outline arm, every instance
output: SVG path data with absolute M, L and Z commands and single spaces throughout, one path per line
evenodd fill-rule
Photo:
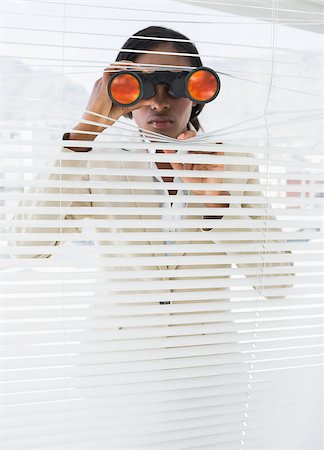
M 82 195 L 91 193 L 90 188 L 58 188 L 45 187 L 29 189 L 26 193 L 33 194 L 55 194 L 59 197 L 60 193 L 78 194 L 81 200 L 72 202 L 55 200 L 34 200 L 30 201 L 22 200 L 19 205 L 35 208 L 35 213 L 29 214 L 17 213 L 13 219 L 21 221 L 23 225 L 13 227 L 11 231 L 17 233 L 32 233 L 36 239 L 32 241 L 10 241 L 10 246 L 30 246 L 35 252 L 30 255 L 13 255 L 23 258 L 48 258 L 51 254 L 37 254 L 37 246 L 54 246 L 60 243 L 56 240 L 46 240 L 46 232 L 58 234 L 62 231 L 62 227 L 54 226 L 58 220 L 71 219 L 82 219 L 90 216 L 70 214 L 67 216 L 60 213 L 60 207 L 71 207 L 71 213 L 74 206 L 91 207 L 91 201 L 82 201 Z M 101 78 L 96 81 L 81 121 L 74 127 L 72 133 L 66 133 L 62 140 L 71 141 L 70 145 L 64 146 L 63 151 L 71 153 L 71 159 L 67 161 L 56 160 L 53 167 L 87 168 L 87 161 L 81 161 L 73 160 L 73 152 L 90 152 L 92 147 L 78 147 L 72 144 L 74 140 L 80 140 L 92 142 L 101 133 L 112 125 L 124 114 L 143 106 L 141 101 L 131 108 L 123 108 L 112 103 L 107 91 L 108 82 L 112 72 L 123 69 L 126 63 L 128 67 L 134 63 L 128 61 L 121 61 L 105 69 Z M 89 175 L 55 174 L 50 174 L 47 180 L 76 180 L 85 181 L 89 180 Z M 30 226 L 24 226 L 23 220 L 43 220 L 53 221 L 53 228 L 46 228 Z M 39 207 L 52 207 L 53 214 L 39 214 L 37 211 Z M 81 232 L 81 228 L 66 228 L 62 233 Z M 121 68 L 115 68 L 117 64 Z
M 280 274 L 265 274 L 260 277 L 261 284 L 257 286 L 252 286 L 256 289 L 268 288 L 285 289 L 293 286 L 293 279 L 294 273 L 290 271 L 285 272 L 285 267 L 289 268 L 294 266 L 293 259 L 291 251 L 287 250 L 277 251 L 270 251 L 262 250 L 253 254 L 260 256 L 260 262 L 252 264 L 242 263 L 237 263 L 235 260 L 235 256 L 239 254 L 239 252 L 226 252 L 233 257 L 233 262 L 240 268 L 259 267 L 271 269 L 271 267 L 282 267 L 282 270 Z M 255 191 L 244 191 L 242 195 L 246 198 L 246 201 L 240 205 L 229 205 L 234 214 L 223 218 L 242 220 L 242 219 L 257 220 L 269 219 L 275 221 L 275 217 L 266 214 L 258 216 L 249 214 L 248 208 L 266 208 L 267 202 L 260 189 Z M 263 262 L 263 257 L 270 254 L 284 254 L 291 255 L 290 261 L 286 262 Z M 281 228 L 270 226 L 265 232 L 265 241 L 268 243 L 282 243 L 284 248 L 286 242 L 285 240 L 267 240 L 267 232 L 282 232 Z M 287 279 L 287 283 L 280 285 L 271 285 L 271 281 L 267 281 L 267 278 L 273 278 L 285 276 Z M 257 178 L 249 178 L 247 181 L 247 185 L 252 185 L 259 186 L 259 182 Z M 249 204 L 249 196 L 260 197 L 260 203 L 256 204 Z M 284 292 L 283 295 L 264 295 L 269 299 L 282 298 L 286 297 Z M 248 167 L 249 172 L 259 172 L 258 166 L 254 165 Z M 246 215 L 237 215 L 238 208 L 242 212 L 243 207 L 246 212 Z M 209 229 L 210 232 L 214 232 L 218 236 L 221 230 L 217 229 Z M 249 228 L 241 229 L 237 232 L 250 232 Z M 250 243 L 260 243 L 260 240 L 253 241 L 249 240 Z M 245 275 L 247 278 L 256 276 L 250 275 Z M 264 231 L 263 227 L 256 231 Z
M 20 207 L 28 206 L 33 208 L 35 212 L 27 214 L 19 213 L 14 216 L 13 220 L 22 222 L 22 226 L 16 225 L 10 230 L 15 233 L 26 233 L 35 236 L 35 240 L 29 241 L 18 240 L 20 241 L 9 242 L 12 247 L 29 246 L 33 249 L 33 253 L 29 255 L 25 254 L 18 255 L 14 254 L 13 256 L 21 258 L 47 258 L 51 256 L 50 254 L 37 253 L 37 246 L 54 246 L 59 245 L 59 240 L 46 240 L 46 233 L 55 233 L 57 235 L 70 232 L 81 232 L 81 228 L 69 228 L 62 231 L 62 228 L 55 225 L 58 220 L 63 220 L 67 217 L 60 213 L 60 207 L 71 207 L 71 212 L 73 207 L 80 206 L 91 206 L 91 202 L 77 201 L 62 201 L 56 200 L 54 201 L 49 198 L 48 200 L 26 200 L 22 199 L 19 204 Z M 43 187 L 32 188 L 25 192 L 28 194 L 35 194 L 35 198 L 39 194 L 56 194 L 57 198 L 62 194 L 78 194 L 82 200 L 82 194 L 91 194 L 90 189 L 86 188 L 55 188 L 45 186 Z M 47 180 L 80 180 L 85 181 L 89 178 L 87 175 L 55 174 L 50 174 Z M 58 160 L 54 163 L 54 167 L 86 167 L 86 161 L 78 161 L 72 160 L 64 161 Z M 33 220 L 37 221 L 41 220 L 53 222 L 53 228 L 37 227 L 24 225 L 25 220 Z M 42 214 L 37 212 L 39 207 L 51 207 L 54 214 Z M 85 216 L 71 214 L 67 218 L 76 220 L 85 218 Z M 68 149 L 63 149 L 63 152 L 73 153 L 73 151 Z
M 231 195 L 231 193 L 226 191 L 212 191 L 208 189 L 208 183 L 222 183 L 223 181 L 221 174 L 225 166 L 221 164 L 190 164 L 172 163 L 173 168 L 179 170 L 183 169 L 190 170 L 209 170 L 213 172 L 219 172 L 220 177 L 203 178 L 195 177 L 182 177 L 184 182 L 195 183 L 206 183 L 206 189 L 202 190 L 196 190 L 190 189 L 193 194 L 202 196 L 202 203 L 204 195 L 215 196 L 215 204 L 204 203 L 206 210 L 205 219 L 216 219 L 220 220 L 224 219 L 239 220 L 245 219 L 252 220 L 263 220 L 263 216 L 250 215 L 248 209 L 251 208 L 266 208 L 267 202 L 263 195 L 259 190 L 253 191 L 245 191 L 240 194 L 248 200 L 241 204 L 225 203 L 221 200 L 224 195 Z M 253 286 L 255 289 L 270 288 L 283 289 L 291 287 L 292 283 L 291 279 L 294 274 L 290 272 L 285 273 L 284 268 L 293 266 L 292 257 L 290 262 L 276 263 L 267 263 L 263 262 L 265 254 L 286 254 L 291 255 L 291 252 L 287 250 L 279 251 L 268 251 L 262 250 L 253 254 L 260 256 L 260 262 L 252 264 L 242 263 L 236 263 L 235 256 L 241 253 L 230 250 L 226 253 L 232 257 L 234 263 L 240 268 L 263 267 L 267 268 L 283 266 L 282 273 L 278 274 L 265 274 L 260 277 L 261 285 Z M 200 230 L 209 233 L 216 238 L 214 242 L 222 242 L 221 233 L 227 229 L 211 228 L 203 228 Z M 208 214 L 208 208 L 228 208 L 233 214 L 224 216 L 215 216 L 215 214 Z M 270 285 L 266 278 L 284 275 L 287 279 L 287 284 L 279 285 Z M 195 131 L 187 131 L 177 138 L 181 140 L 196 136 Z M 256 205 L 252 205 L 248 201 L 249 196 L 260 196 L 260 203 Z M 240 169 L 240 170 L 250 172 L 258 172 L 258 166 L 252 165 Z M 255 178 L 249 178 L 246 185 L 252 185 L 259 186 L 259 181 Z M 265 231 L 265 239 L 267 243 L 279 242 L 285 245 L 286 240 L 267 240 Z M 282 230 L 277 227 L 267 228 L 267 231 L 274 232 L 274 231 L 281 232 Z M 276 296 L 267 295 L 267 298 L 282 298 L 283 296 Z M 250 243 L 260 243 L 262 246 L 262 241 L 258 240 L 252 241 L 249 240 Z M 251 230 L 247 229 L 241 229 L 237 232 L 248 232 Z M 263 214 L 272 221 L 276 218 Z M 175 151 L 169 150 L 165 150 L 166 153 L 172 153 Z M 258 276 L 248 275 L 244 275 L 249 278 Z M 246 212 L 246 214 L 242 214 L 243 207 Z M 240 241 L 233 241 L 232 245 Z M 215 152 L 215 154 L 224 154 L 219 152 Z M 192 154 L 197 152 L 188 152 Z M 238 210 L 241 210 L 238 216 Z M 262 231 L 261 227 L 258 231 Z M 235 185 L 233 191 L 235 191 Z

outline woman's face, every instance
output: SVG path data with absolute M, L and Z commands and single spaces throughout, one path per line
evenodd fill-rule
M 138 127 L 144 129 L 175 138 L 179 136 L 182 132 L 186 130 L 194 103 L 190 99 L 181 97 L 175 98 L 169 95 L 167 86 L 163 85 L 157 85 L 155 95 L 149 99 L 141 100 L 142 107 L 131 112 Z M 190 58 L 170 55 L 146 54 L 138 56 L 135 63 L 176 66 L 190 66 Z M 177 52 L 172 46 L 161 46 L 152 50 L 156 51 Z

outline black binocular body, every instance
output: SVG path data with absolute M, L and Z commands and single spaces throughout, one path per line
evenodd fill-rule
M 184 97 L 191 99 L 194 103 L 201 104 L 208 103 L 216 98 L 220 90 L 220 80 L 218 74 L 212 69 L 205 67 L 199 67 L 190 71 L 186 70 L 178 71 L 156 71 L 149 73 L 133 70 L 123 70 L 116 73 L 111 76 L 108 83 L 108 93 L 113 103 L 125 107 L 133 106 L 143 99 L 148 99 L 155 96 L 156 86 L 160 84 L 167 86 L 169 95 L 175 98 Z

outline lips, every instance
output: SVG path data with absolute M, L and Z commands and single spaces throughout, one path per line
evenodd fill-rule
M 154 115 L 149 118 L 148 123 L 154 128 L 158 130 L 165 130 L 169 128 L 173 123 L 174 121 L 170 116 L 164 115 Z
M 158 122 L 159 123 L 173 123 L 173 119 L 169 116 L 165 115 L 154 115 L 149 118 L 148 123 L 150 123 L 150 124 Z

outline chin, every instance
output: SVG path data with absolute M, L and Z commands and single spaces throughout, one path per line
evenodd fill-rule
M 181 133 L 177 133 L 172 126 L 164 128 L 152 127 L 152 125 L 151 124 L 147 124 L 144 128 L 149 131 L 163 135 L 174 138 L 175 138 Z

